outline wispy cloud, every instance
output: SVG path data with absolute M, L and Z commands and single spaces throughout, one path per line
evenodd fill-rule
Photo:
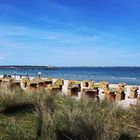
M 61 31 L 52 31 L 48 29 L 38 29 L 25 26 L 4 25 L 0 25 L 0 32 L 1 30 L 0 39 L 0 44 L 1 48 L 4 47 L 8 47 L 20 49 L 34 49 L 36 50 L 40 48 L 52 48 L 50 47 L 59 48 L 60 46 L 63 47 L 79 47 L 83 48 L 91 47 L 95 48 L 100 47 L 100 48 L 107 47 L 113 47 L 118 48 L 118 46 L 119 45 L 121 45 L 123 46 L 119 46 L 120 47 L 127 47 L 122 44 L 128 42 L 132 42 L 135 40 L 125 34 L 124 35 L 120 32 L 118 32 L 118 30 L 114 32 L 112 31 L 111 33 L 107 32 L 101 32 L 99 31 L 95 33 L 89 34 L 82 34 L 75 32 L 64 32 L 63 30 Z M 89 30 L 87 27 L 86 30 Z M 78 31 L 78 26 L 77 29 Z
M 26 41 L 29 42 L 31 41 L 33 44 L 33 41 L 40 40 L 39 43 L 42 42 L 54 41 L 61 43 L 77 44 L 78 43 L 94 41 L 98 38 L 97 37 L 96 35 L 88 36 L 90 35 L 80 35 L 72 33 L 66 33 L 62 31 L 62 32 L 53 31 L 38 29 L 31 28 L 23 26 L 2 26 L 1 24 L 0 28 L 1 32 L 0 36 L 1 42 L 1 44 L 3 44 L 5 39 L 6 45 L 9 41 L 9 46 L 11 42 L 22 43 L 25 39 L 29 39 Z M 25 41 L 24 43 L 26 43 Z

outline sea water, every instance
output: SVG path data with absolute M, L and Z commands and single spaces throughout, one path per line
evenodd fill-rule
M 72 79 L 79 80 L 92 80 L 96 82 L 105 81 L 109 81 L 107 82 L 116 84 L 120 82 L 126 82 L 127 84 L 136 85 L 140 85 L 140 67 L 60 67 L 54 70 L 50 70 L 44 69 L 40 67 L 41 68 L 1 68 L 0 71 L 0 75 L 6 74 L 8 75 L 12 75 L 16 74 L 17 75 L 26 75 L 31 76 L 38 77 L 38 72 L 41 72 L 41 76 L 44 77 L 63 78 L 66 80 Z

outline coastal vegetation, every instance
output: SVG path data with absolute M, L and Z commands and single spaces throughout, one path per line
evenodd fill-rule
M 92 99 L 85 97 L 77 101 L 76 99 L 69 96 L 63 95 L 58 92 L 48 92 L 44 90 L 35 93 L 27 91 L 23 91 L 22 89 L 9 86 L 10 85 L 5 85 L 0 87 L 0 139 L 9 140 L 71 140 L 131 140 L 140 139 L 140 107 L 139 105 L 124 109 L 111 102 L 108 102 L 105 100 L 97 102 Z

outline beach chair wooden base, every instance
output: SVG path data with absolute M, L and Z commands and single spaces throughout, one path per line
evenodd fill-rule
M 107 100 L 111 102 L 114 101 L 115 101 L 116 97 L 115 93 L 114 92 L 110 92 L 106 97 Z
M 33 92 L 37 92 L 38 91 L 38 87 L 37 84 L 31 84 L 29 87 L 29 91 Z
M 83 97 L 86 96 L 94 100 L 97 99 L 95 100 L 99 101 L 98 90 L 99 89 L 83 89 L 82 94 Z
M 95 99 L 97 94 L 93 91 L 86 91 L 85 94 L 87 96 L 90 98 Z
M 71 92 L 71 96 L 78 97 L 78 92 Z
M 68 91 L 69 95 L 73 96 L 78 97 L 79 88 L 75 87 L 73 88 L 68 89 Z
M 57 92 L 61 92 L 61 89 L 59 88 L 52 88 L 52 91 Z

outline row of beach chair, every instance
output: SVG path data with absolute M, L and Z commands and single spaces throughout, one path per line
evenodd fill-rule
M 69 95 L 72 96 L 78 97 L 79 93 L 81 93 L 81 97 L 87 96 L 93 99 L 95 99 L 99 100 L 99 89 L 102 89 L 102 93 L 107 100 L 110 101 L 118 101 L 125 100 L 126 84 L 127 83 L 119 83 L 117 88 L 110 88 L 109 83 L 105 81 L 100 82 L 99 84 L 95 84 L 93 81 L 87 80 L 82 81 L 82 82 L 74 80 L 69 80 L 68 83 L 67 90 Z M 41 90 L 53 91 L 57 91 L 61 92 L 63 88 L 64 83 L 64 79 L 57 79 L 54 83 L 52 78 L 35 78 L 31 79 L 27 77 L 23 78 L 22 78 L 19 80 L 15 79 L 17 78 L 7 77 L 2 77 L 4 78 L 0 78 L 0 84 L 3 85 L 10 84 L 13 86 L 27 90 L 35 92 L 37 92 Z M 133 99 L 137 99 L 138 97 L 138 92 L 139 88 L 134 86 L 133 88 L 133 85 L 130 89 L 130 93 L 128 98 Z

